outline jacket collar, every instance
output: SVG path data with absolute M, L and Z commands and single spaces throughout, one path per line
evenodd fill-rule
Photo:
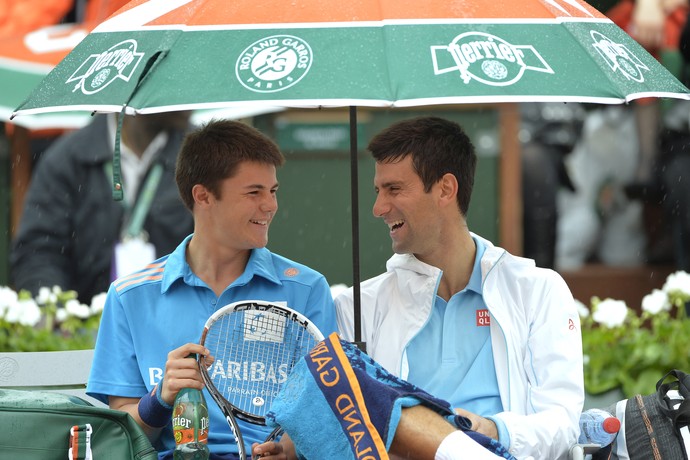
M 386 263 L 387 271 L 392 271 L 396 269 L 402 269 L 411 270 L 421 275 L 428 276 L 438 276 L 442 270 L 438 268 L 421 261 L 411 254 L 394 254 Z M 488 240 L 474 233 L 470 232 L 471 237 L 484 244 L 485 248 L 484 254 L 481 260 L 482 279 L 485 279 L 487 274 L 506 252 L 504 249 L 496 247 Z
M 100 164 L 112 161 L 115 147 L 114 140 L 114 134 L 110 132 L 111 128 L 108 121 L 108 117 L 114 117 L 114 114 L 100 114 L 94 116 L 93 121 L 83 129 L 88 130 L 89 137 L 88 140 L 90 147 L 81 149 L 76 154 L 80 161 L 87 163 Z M 186 131 L 174 130 L 168 131 L 168 137 L 167 141 L 161 150 L 156 156 L 156 161 L 159 161 L 168 170 L 174 171 L 178 150 L 185 135 L 193 129 L 193 125 L 189 124 Z

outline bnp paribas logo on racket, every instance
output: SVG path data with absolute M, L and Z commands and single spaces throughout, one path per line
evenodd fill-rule
M 488 33 L 472 31 L 460 34 L 450 41 L 448 45 L 431 46 L 431 53 L 435 76 L 451 72 L 459 72 L 463 83 L 468 84 L 472 81 L 491 86 L 508 86 L 517 83 L 527 71 L 533 71 L 554 74 L 552 68 L 535 48 L 531 45 L 522 44 L 518 45 L 511 43 L 499 37 Z
M 121 42 L 100 53 L 90 55 L 69 78 L 66 83 L 77 82 L 72 92 L 79 90 L 87 96 L 101 91 L 117 79 L 129 82 L 144 56 L 143 52 L 137 52 L 137 44 L 135 40 L 130 39 Z
M 591 30 L 590 34 L 594 42 L 593 46 L 604 59 L 614 72 L 619 72 L 628 79 L 642 83 L 644 79 L 643 71 L 649 71 L 649 69 L 633 52 L 624 45 L 614 41 L 597 31 Z
M 284 90 L 298 83 L 308 73 L 312 63 L 313 55 L 311 48 L 307 42 L 295 36 L 287 35 L 273 35 L 256 41 L 245 48 L 236 61 L 236 76 L 243 86 L 252 91 L 260 93 L 270 93 Z

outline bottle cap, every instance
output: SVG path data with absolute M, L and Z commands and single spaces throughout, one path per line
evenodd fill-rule
M 607 417 L 603 422 L 603 427 L 606 432 L 611 434 L 616 433 L 619 431 L 621 424 L 619 419 L 615 417 Z

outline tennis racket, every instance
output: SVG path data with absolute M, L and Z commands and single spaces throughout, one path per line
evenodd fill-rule
M 208 367 L 204 364 L 203 357 L 199 357 L 201 375 L 209 392 L 224 414 L 237 443 L 241 460 L 246 458 L 246 450 L 237 419 L 260 425 L 266 425 L 265 417 L 280 389 L 299 360 L 324 338 L 316 326 L 303 315 L 289 308 L 265 301 L 249 300 L 226 305 L 214 313 L 205 324 L 200 343 L 208 349 L 215 361 Z M 274 439 L 280 432 L 278 427 L 266 440 Z

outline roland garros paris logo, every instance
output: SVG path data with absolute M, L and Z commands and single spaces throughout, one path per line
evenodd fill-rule
M 497 36 L 482 32 L 466 32 L 455 37 L 447 46 L 431 46 L 431 51 L 435 75 L 458 71 L 465 85 L 473 80 L 491 86 L 509 86 L 520 80 L 524 73 L 528 70 L 554 74 L 551 67 L 536 50 L 532 45 L 514 45 Z
M 77 82 L 72 92 L 80 90 L 87 95 L 93 94 L 102 90 L 118 78 L 128 82 L 145 54 L 137 51 L 137 44 L 135 40 L 129 39 L 114 45 L 102 53 L 90 55 L 71 76 L 65 83 Z
M 606 61 L 614 72 L 619 71 L 628 79 L 631 79 L 641 83 L 645 80 L 641 70 L 650 70 L 647 66 L 633 53 L 624 45 L 620 44 L 614 42 L 604 35 L 599 32 L 591 30 L 590 34 L 594 42 L 593 46 Z
M 239 81 L 249 90 L 261 93 L 268 93 L 280 91 L 295 85 L 307 74 L 311 66 L 313 57 L 311 48 L 305 41 L 297 37 L 288 35 L 275 35 L 258 40 L 246 48 L 237 59 L 236 66 L 236 75 Z

